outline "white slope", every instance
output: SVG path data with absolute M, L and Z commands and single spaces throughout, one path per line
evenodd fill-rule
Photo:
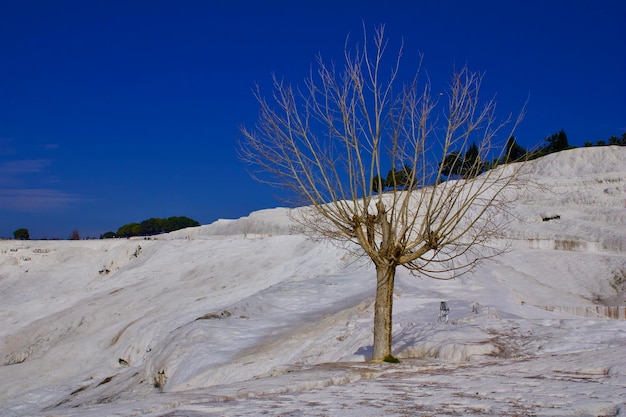
M 413 276 L 399 269 L 394 304 L 394 354 L 403 359 L 401 364 L 370 364 L 374 272 L 371 265 L 328 243 L 308 240 L 290 220 L 287 209 L 264 210 L 238 220 L 220 220 L 210 225 L 179 231 L 151 240 L 53 241 L 0 241 L 0 416 L 177 416 L 330 415 L 335 416 L 436 415 L 626 415 L 626 321 L 603 318 L 610 305 L 624 306 L 626 271 L 626 147 L 571 149 L 529 163 L 534 185 L 516 205 L 509 235 L 512 251 L 481 264 L 473 274 L 445 282 Z M 449 325 L 436 322 L 440 301 L 447 301 L 451 308 Z

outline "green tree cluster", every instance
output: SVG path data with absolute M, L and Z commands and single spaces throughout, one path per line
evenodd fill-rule
M 575 148 L 575 146 L 569 145 L 567 136 L 563 130 L 551 135 L 545 139 L 546 145 L 538 150 L 530 154 L 530 159 L 534 159 L 563 150 Z M 597 140 L 595 144 L 590 141 L 586 141 L 583 146 L 585 147 L 600 146 L 626 146 L 626 133 L 623 133 L 621 137 L 615 136 L 616 135 L 610 137 L 606 140 Z
M 569 145 L 568 139 L 565 132 L 562 128 L 560 131 L 549 136 L 544 139 L 544 146 L 541 147 L 533 151 L 528 152 L 527 159 L 531 160 L 539 158 L 547 155 L 552 153 L 559 152 L 563 150 L 575 148 L 575 146 Z
M 482 160 L 478 147 L 474 141 L 472 143 L 465 153 L 457 152 L 451 152 L 440 162 L 441 174 L 448 179 L 459 178 L 463 178 L 467 179 L 476 177 L 490 168 L 491 164 Z
M 384 179 L 377 175 L 373 177 L 372 182 L 373 192 L 380 192 L 391 189 L 410 189 L 416 184 L 415 175 L 410 165 L 408 164 L 399 169 L 394 168 L 388 171 L 386 178 Z
M 545 154 L 548 154 L 557 152 L 571 148 L 568 142 L 567 136 L 563 129 L 558 132 L 553 134 L 545 139 L 546 144 L 544 148 Z
M 626 146 L 626 132 L 622 134 L 621 138 L 616 136 L 613 136 L 609 137 L 607 141 L 601 139 L 596 141 L 595 146 Z M 590 141 L 588 141 L 584 143 L 585 148 L 586 147 L 590 147 L 595 145 Z
M 24 228 L 20 228 L 14 231 L 14 238 L 17 240 L 29 240 L 30 238 L 28 229 Z
M 195 227 L 200 225 L 200 223 L 190 218 L 183 216 L 174 216 L 167 218 L 150 218 L 139 223 L 131 223 L 121 226 L 116 233 L 111 231 L 105 233 L 100 236 L 102 239 L 107 238 L 113 238 L 118 237 L 122 238 L 136 236 L 150 236 L 174 231 L 189 227 Z
M 507 141 L 506 146 L 506 152 L 503 163 L 517 162 L 525 159 L 527 155 L 527 151 L 517 143 L 515 137 L 511 136 Z

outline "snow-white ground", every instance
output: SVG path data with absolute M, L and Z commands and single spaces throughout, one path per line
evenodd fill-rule
M 626 147 L 572 149 L 530 163 L 534 184 L 516 205 L 509 235 L 512 251 L 481 264 L 472 274 L 446 282 L 413 276 L 399 269 L 394 302 L 394 354 L 403 360 L 400 364 L 370 363 L 374 274 L 371 265 L 330 244 L 305 238 L 291 222 L 286 209 L 265 210 L 237 220 L 228 220 L 147 240 L 55 241 L 0 241 L 0 416 L 418 416 L 474 415 L 599 416 L 626 415 L 626 328 L 624 295 L 626 287 Z M 450 323 L 437 322 L 440 300 L 450 303 Z M 607 319 L 608 306 L 621 306 L 620 319 Z

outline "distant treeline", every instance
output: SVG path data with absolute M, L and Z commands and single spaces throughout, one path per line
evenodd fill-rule
M 506 143 L 504 155 L 500 158 L 492 161 L 481 161 L 477 145 L 474 142 L 465 153 L 455 152 L 450 153 L 444 160 L 440 162 L 442 175 L 445 179 L 462 178 L 471 178 L 491 169 L 496 166 L 513 162 L 536 159 L 547 155 L 576 147 L 569 144 L 567 136 L 564 130 L 562 130 L 545 138 L 543 146 L 532 150 L 526 150 L 517 143 L 515 137 L 510 137 Z M 622 146 L 626 146 L 626 132 L 621 137 L 613 136 L 605 140 L 598 140 L 595 144 L 589 141 L 584 144 L 585 147 L 597 146 L 608 146 L 613 145 Z
M 525 149 L 517 143 L 516 138 L 512 136 L 508 139 L 502 156 L 492 160 L 482 159 L 480 150 L 474 141 L 466 150 L 449 152 L 439 164 L 440 178 L 430 180 L 443 181 L 462 178 L 467 179 L 475 177 L 497 166 L 514 162 L 536 159 L 547 155 L 576 147 L 569 144 L 565 130 L 561 130 L 545 138 L 542 146 L 529 150 Z M 411 166 L 407 165 L 402 167 L 390 169 L 385 179 L 375 175 L 372 181 L 372 187 L 375 192 L 382 192 L 394 189 L 407 189 L 421 185 L 417 180 L 416 176 Z M 598 140 L 595 144 L 591 142 L 585 142 L 584 147 L 597 146 L 607 146 L 611 145 L 626 146 L 626 132 L 621 137 L 613 136 L 606 140 Z
M 534 159 L 552 153 L 568 149 L 577 148 L 568 144 L 567 134 L 562 130 L 550 136 L 545 139 L 545 145 L 537 150 L 530 153 L 530 159 Z M 586 141 L 583 146 L 585 147 L 600 146 L 626 146 L 626 132 L 620 137 L 616 136 L 612 136 L 605 140 L 600 139 L 594 143 L 590 141 Z
M 126 224 L 120 227 L 117 232 L 106 232 L 100 236 L 101 239 L 112 238 L 124 238 L 136 236 L 150 236 L 174 231 L 189 227 L 193 227 L 200 226 L 200 223 L 190 218 L 183 216 L 175 216 L 167 218 L 152 218 L 145 220 L 140 223 L 132 223 Z

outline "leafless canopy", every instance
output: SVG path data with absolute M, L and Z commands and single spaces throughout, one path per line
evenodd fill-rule
M 304 216 L 303 220 L 308 227 L 324 235 L 356 242 L 376 264 L 402 265 L 410 269 L 439 278 L 453 276 L 439 274 L 441 270 L 468 269 L 482 255 L 467 256 L 468 252 L 490 239 L 502 229 L 502 209 L 509 196 L 505 191 L 520 182 L 518 166 L 485 170 L 485 161 L 498 159 L 510 132 L 500 132 L 505 125 L 515 128 L 520 119 L 497 122 L 495 118 L 495 100 L 480 101 L 479 92 L 483 76 L 464 67 L 453 74 L 447 91 L 433 95 L 429 81 L 420 76 L 421 57 L 412 78 L 400 77 L 402 49 L 390 60 L 385 58 L 388 46 L 383 26 L 375 31 L 371 46 L 365 33 L 363 44 L 350 49 L 347 42 L 344 52 L 345 64 L 340 70 L 320 59 L 302 88 L 295 88 L 274 77 L 274 93 L 268 100 L 257 87 L 256 97 L 260 105 L 259 122 L 253 130 L 242 129 L 241 154 L 257 171 L 259 179 L 291 190 L 303 204 L 312 206 L 316 215 Z M 478 157 L 469 162 L 462 154 L 473 144 L 477 145 Z M 466 177 L 443 181 L 444 174 L 457 171 L 462 166 Z M 393 175 L 385 182 L 389 169 L 408 172 L 401 182 Z

